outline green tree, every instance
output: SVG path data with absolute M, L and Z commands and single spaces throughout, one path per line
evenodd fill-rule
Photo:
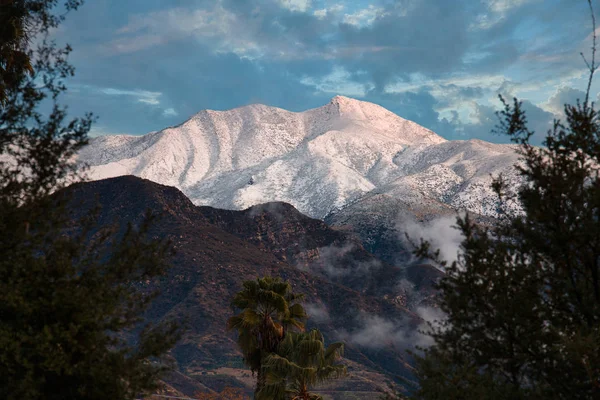
M 26 50 L 28 39 L 27 24 L 30 20 L 27 16 L 27 8 L 24 1 L 12 0 L 3 0 L 0 5 L 0 104 L 4 104 L 7 96 L 7 91 L 16 86 L 23 78 L 23 74 L 32 74 L 33 70 L 29 56 Z
M 56 0 L 3 0 L 0 4 L 0 61 L 2 88 L 0 110 L 0 315 L 2 319 L 0 326 L 0 399 L 131 399 L 141 392 L 154 389 L 165 367 L 160 358 L 177 338 L 177 327 L 172 324 L 161 326 L 141 325 L 141 315 L 155 294 L 136 290 L 136 282 L 151 279 L 164 271 L 168 244 L 149 239 L 147 234 L 152 218 L 148 217 L 138 226 L 120 230 L 99 228 L 95 223 L 95 211 L 91 211 L 81 220 L 73 220 L 68 211 L 68 196 L 66 192 L 53 193 L 79 178 L 79 169 L 71 162 L 73 155 L 86 143 L 92 116 L 67 121 L 67 109 L 59 104 L 59 95 L 66 90 L 64 80 L 74 73 L 67 60 L 71 48 L 58 48 L 49 40 L 48 31 L 61 22 L 65 15 L 54 15 Z M 141 330 L 133 346 L 124 331 L 132 328 Z M 68 0 L 64 5 L 67 10 L 76 9 L 82 1 Z M 17 63 L 10 59 L 17 53 L 26 56 Z M 8 27 L 13 30 L 10 40 L 4 41 Z M 35 49 L 29 46 L 33 37 L 39 44 Z M 49 112 L 40 111 L 41 102 Z
M 589 99 L 589 87 L 584 101 L 565 106 L 566 122 L 555 121 L 541 148 L 529 144 L 533 133 L 527 126 L 527 119 L 520 102 L 504 103 L 498 128 L 518 144 L 522 160 L 516 167 L 524 182 L 515 195 L 510 195 L 506 182 L 500 175 L 494 183 L 502 216 L 496 225 L 489 227 L 478 226 L 468 217 L 458 218 L 457 226 L 464 236 L 461 257 L 446 268 L 446 275 L 439 284 L 441 308 L 448 316 L 439 326 L 432 327 L 435 342 L 418 360 L 417 370 L 420 386 L 413 394 L 416 399 L 600 399 L 600 116 Z M 595 69 L 595 40 L 590 64 L 590 85 Z M 507 205 L 520 205 L 520 212 L 503 212 Z M 425 242 L 419 254 L 435 257 Z
M 242 290 L 235 295 L 231 306 L 242 311 L 228 319 L 228 330 L 237 329 L 238 337 L 237 342 L 246 363 L 252 371 L 257 373 L 256 394 L 264 386 L 265 377 L 261 367 L 266 356 L 276 351 L 289 329 L 303 330 L 307 315 L 302 305 L 298 302 L 304 298 L 302 294 L 293 293 L 291 284 L 278 278 L 268 276 L 252 281 L 244 281 Z
M 309 332 L 288 334 L 280 344 L 277 353 L 273 353 L 266 357 L 263 367 L 266 378 L 265 384 L 255 397 L 260 400 L 276 399 L 309 400 L 322 400 L 322 396 L 309 392 L 316 385 L 334 379 L 340 378 L 347 375 L 347 367 L 341 364 L 336 364 L 343 355 L 344 344 L 337 342 L 325 347 L 323 335 L 316 328 Z

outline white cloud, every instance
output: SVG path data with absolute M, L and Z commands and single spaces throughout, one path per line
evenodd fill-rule
M 368 261 L 362 261 L 349 258 L 355 249 L 354 244 L 347 244 L 340 246 L 334 244 L 319 248 L 318 251 L 319 256 L 318 263 L 321 272 L 333 278 L 351 275 L 370 275 L 372 271 L 381 267 L 381 262 L 374 258 Z M 340 259 L 345 259 L 346 262 L 340 263 Z
M 205 41 L 215 45 L 217 51 L 223 50 L 243 52 L 247 49 L 253 49 L 252 41 L 248 39 L 248 35 L 242 35 L 238 32 L 243 22 L 238 20 L 237 16 L 217 3 L 212 9 L 200 9 L 192 10 L 184 8 L 174 8 L 135 16 L 130 19 L 129 23 L 116 32 L 119 36 L 106 46 L 112 53 L 124 53 L 133 52 L 189 37 L 193 37 L 200 41 Z
M 327 15 L 327 9 L 318 9 L 313 12 L 313 15 L 318 18 L 321 19 L 325 18 Z
M 492 12 L 499 13 L 506 13 L 512 9 L 522 6 L 526 4 L 538 0 L 488 0 L 487 3 L 488 7 Z
M 377 19 L 387 15 L 385 8 L 377 7 L 371 4 L 367 8 L 361 9 L 351 14 L 345 14 L 343 20 L 344 23 L 360 27 L 368 26 L 372 24 Z
M 249 18 L 237 14 L 223 7 L 218 1 L 211 8 L 201 9 L 176 8 L 139 15 L 131 18 L 128 24 L 117 30 L 117 37 L 103 47 L 109 54 L 133 52 L 176 41 L 191 38 L 211 48 L 214 53 L 234 53 L 240 57 L 253 60 L 269 56 L 274 58 L 301 59 L 308 57 L 325 57 L 321 54 L 311 54 L 296 37 L 285 35 L 268 36 L 263 33 L 263 21 L 259 18 Z M 304 0 L 281 0 L 283 6 L 295 11 L 309 11 L 310 1 Z M 277 21 L 268 21 L 275 26 L 279 25 Z
M 334 94 L 341 94 L 353 97 L 361 97 L 365 95 L 367 88 L 362 84 L 356 82 L 351 79 L 351 75 L 344 67 L 336 66 L 331 73 L 318 80 L 310 77 L 305 77 L 300 82 L 306 85 L 313 86 L 320 92 Z
M 165 43 L 167 39 L 161 35 L 155 34 L 147 34 L 147 35 L 131 37 L 125 37 L 117 38 L 110 42 L 105 48 L 111 53 L 115 53 L 119 54 L 126 53 L 133 53 L 148 48 Z
M 135 98 L 139 102 L 151 105 L 160 105 L 159 97 L 163 94 L 160 92 L 154 92 L 143 90 L 124 90 L 112 88 L 102 88 L 98 91 L 104 94 L 114 96 L 130 96 Z
M 291 11 L 301 12 L 305 12 L 309 10 L 311 8 L 312 4 L 311 0 L 279 0 L 279 2 L 282 7 L 287 9 Z
M 427 307 L 420 307 L 416 310 L 416 314 L 423 320 L 420 324 L 415 324 L 413 320 L 391 320 L 378 315 L 373 315 L 365 313 L 361 313 L 357 318 L 357 327 L 349 331 L 344 330 L 337 332 L 340 339 L 359 346 L 375 349 L 387 347 L 401 348 L 405 349 L 430 346 L 433 342 L 432 338 L 426 333 L 430 331 L 430 324 L 436 327 L 440 327 L 445 318 L 444 314 L 437 308 Z
M 485 30 L 489 29 L 505 19 L 508 13 L 512 10 L 532 2 L 539 1 L 541 0 L 487 0 L 486 3 L 488 10 L 486 13 L 478 15 L 474 23 L 469 26 L 469 30 Z
M 178 116 L 178 112 L 173 108 L 168 108 L 163 111 L 163 116 L 167 117 L 171 117 Z
M 162 34 L 167 37 L 181 33 L 212 37 L 227 32 L 235 21 L 235 15 L 221 6 L 217 5 L 212 9 L 201 9 L 191 10 L 183 8 L 175 8 L 167 10 L 163 10 L 135 16 L 131 18 L 128 24 L 117 31 L 118 34 L 132 34 L 147 30 Z
M 342 339 L 357 345 L 369 348 L 379 348 L 388 345 L 394 345 L 405 342 L 405 333 L 403 328 L 398 324 L 379 316 L 363 315 L 361 319 L 361 326 L 350 333 L 341 334 Z
M 329 313 L 327 309 L 324 305 L 320 304 L 312 303 L 308 303 L 304 305 L 304 307 L 308 314 L 310 320 L 312 320 L 318 323 L 328 322 L 330 319 Z
M 456 115 L 461 123 L 468 124 L 478 123 L 477 110 L 481 105 L 499 108 L 498 93 L 507 98 L 517 97 L 521 100 L 528 100 L 546 111 L 554 113 L 558 117 L 563 117 L 562 107 L 550 102 L 550 98 L 566 87 L 584 87 L 585 83 L 582 79 L 586 78 L 586 71 L 581 68 L 568 69 L 549 78 L 540 74 L 536 77 L 532 75 L 530 79 L 518 81 L 504 74 L 486 74 L 456 75 L 443 78 L 432 79 L 416 74 L 412 74 L 409 81 L 399 81 L 385 86 L 385 92 L 390 94 L 411 92 L 416 93 L 423 91 L 429 93 L 436 99 L 437 103 L 434 109 L 443 118 L 450 120 Z M 520 61 L 526 62 L 542 71 L 548 68 L 548 63 L 553 60 L 540 59 L 541 56 L 533 53 L 527 53 L 522 56 Z M 469 98 L 461 98 L 460 91 L 470 92 L 477 94 Z M 538 71 L 532 69 L 532 74 Z M 600 92 L 600 84 L 597 87 Z
M 411 82 L 397 82 L 386 86 L 385 93 L 427 92 L 433 96 L 437 103 L 433 109 L 440 114 L 440 118 L 453 119 L 456 114 L 462 123 L 474 123 L 473 116 L 478 104 L 496 104 L 498 91 L 507 84 L 507 77 L 500 74 L 460 76 L 452 76 L 444 78 L 432 79 L 412 74 Z
M 483 89 L 496 91 L 508 78 L 502 74 L 478 75 L 473 74 L 469 75 L 457 75 L 444 78 L 432 79 L 417 75 L 413 75 L 410 82 L 401 81 L 387 85 L 385 89 L 386 93 L 392 93 L 415 92 L 423 88 L 431 89 L 439 94 L 447 87 L 452 85 L 463 88 L 467 88 L 478 87 Z
M 313 12 L 313 15 L 320 19 L 322 19 L 330 15 L 335 15 L 343 11 L 345 7 L 343 6 L 345 5 L 337 3 L 330 7 L 321 9 L 318 9 Z
M 420 223 L 412 221 L 403 221 L 398 223 L 398 232 L 407 233 L 411 240 L 418 243 L 421 238 L 430 242 L 433 251 L 440 250 L 440 257 L 444 260 L 451 262 L 456 260 L 460 251 L 460 245 L 464 238 L 458 229 L 454 228 L 456 221 L 456 217 L 443 217 L 428 222 Z

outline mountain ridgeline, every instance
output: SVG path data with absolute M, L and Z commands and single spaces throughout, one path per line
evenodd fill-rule
M 203 110 L 178 126 L 140 136 L 104 136 L 95 138 L 79 154 L 80 162 L 89 164 L 89 178 L 100 179 L 124 175 L 133 175 L 178 188 L 196 204 L 238 210 L 259 204 L 276 201 L 289 203 L 308 216 L 321 219 L 353 204 L 367 202 L 376 194 L 387 207 L 400 200 L 413 215 L 441 213 L 458 208 L 467 209 L 478 214 L 493 216 L 496 211 L 496 199 L 490 187 L 490 174 L 503 173 L 508 179 L 517 179 L 512 167 L 518 158 L 513 146 L 492 144 L 478 140 L 448 141 L 413 122 L 404 119 L 377 105 L 336 95 L 326 106 L 297 113 L 263 105 L 251 105 L 227 111 Z
M 226 330 L 226 322 L 231 313 L 229 303 L 244 281 L 265 275 L 278 276 L 291 281 L 295 291 L 307 294 L 306 304 L 311 324 L 321 330 L 328 341 L 345 340 L 347 349 L 346 355 L 351 377 L 342 381 L 332 383 L 324 389 L 335 398 L 344 398 L 346 391 L 364 391 L 366 399 L 384 389 L 387 381 L 401 375 L 410 379 L 410 363 L 404 350 L 420 339 L 417 329 L 425 322 L 421 311 L 431 299 L 414 296 L 405 290 L 407 281 L 415 288 L 428 279 L 435 279 L 426 265 L 403 270 L 380 260 L 365 250 L 359 239 L 348 232 L 331 228 L 321 221 L 303 215 L 290 205 L 282 203 L 270 203 L 240 211 L 223 210 L 196 206 L 177 189 L 131 176 L 75 184 L 68 189 L 71 214 L 74 220 L 99 204 L 98 222 L 100 226 L 140 224 L 147 209 L 157 216 L 150 233 L 154 237 L 169 238 L 176 252 L 169 261 L 173 265 L 165 277 L 155 281 L 139 283 L 140 290 L 159 289 L 161 294 L 154 302 L 146 318 L 158 322 L 171 319 L 185 322 L 186 334 L 171 352 L 177 369 L 166 379 L 174 393 L 190 395 L 197 391 L 222 390 L 226 385 L 251 390 L 249 372 L 244 369 L 234 336 Z M 398 327 L 397 337 L 378 336 L 368 344 L 364 342 L 373 321 L 384 327 Z

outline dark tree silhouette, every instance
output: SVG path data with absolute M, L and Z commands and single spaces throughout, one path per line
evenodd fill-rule
M 530 139 L 534 133 L 528 128 L 527 119 L 520 102 L 507 103 L 502 99 L 505 108 L 500 114 L 499 131 L 508 135 L 519 147 L 521 162 L 517 168 L 524 182 L 516 196 L 507 196 L 506 183 L 500 175 L 494 183 L 500 207 L 516 202 L 523 212 L 505 213 L 494 227 L 477 226 L 468 216 L 458 219 L 458 228 L 464 236 L 461 258 L 446 268 L 446 275 L 439 284 L 441 307 L 448 318 L 432 330 L 435 343 L 418 359 L 417 372 L 420 384 L 413 397 L 420 399 L 600 399 L 600 132 L 599 115 L 590 101 L 590 87 L 595 70 L 595 34 L 591 60 L 586 62 L 590 73 L 587 93 L 583 102 L 565 106 L 566 122 L 555 121 L 541 148 L 530 145 Z M 427 243 L 423 243 L 418 253 L 435 258 Z M 589 2 L 595 32 L 595 23 L 591 0 Z
M 67 120 L 67 109 L 59 104 L 60 94 L 66 90 L 64 80 L 73 74 L 73 68 L 66 60 L 71 48 L 59 48 L 50 40 L 49 30 L 59 25 L 65 16 L 56 13 L 59 0 L 0 0 L 0 317 L 0 399 L 133 399 L 139 393 L 154 389 L 165 366 L 161 358 L 177 338 L 177 327 L 173 324 L 158 327 L 141 325 L 141 316 L 154 294 L 136 290 L 136 283 L 160 275 L 166 269 L 165 256 L 169 251 L 169 244 L 148 238 L 147 232 L 152 220 L 150 216 L 138 226 L 117 230 L 96 227 L 94 209 L 81 220 L 74 221 L 67 212 L 68 196 L 65 192 L 55 193 L 71 182 L 79 180 L 80 171 L 72 161 L 73 156 L 85 144 L 92 121 L 91 114 L 79 119 Z M 126 338 L 125 329 L 142 328 L 133 346 Z M 82 0 L 66 0 L 60 10 L 75 10 L 82 4 Z M 33 38 L 38 45 L 32 48 Z

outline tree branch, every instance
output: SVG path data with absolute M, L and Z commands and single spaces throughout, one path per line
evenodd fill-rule
M 593 8 L 592 1 L 588 0 L 588 4 L 589 6 L 592 23 L 593 30 L 592 37 L 592 52 L 591 63 L 588 62 L 582 52 L 581 55 L 584 60 L 589 71 L 589 76 L 588 81 L 585 98 L 584 107 L 587 111 L 588 108 L 590 91 L 593 78 L 595 72 L 599 67 L 595 65 L 596 43 L 596 21 Z

